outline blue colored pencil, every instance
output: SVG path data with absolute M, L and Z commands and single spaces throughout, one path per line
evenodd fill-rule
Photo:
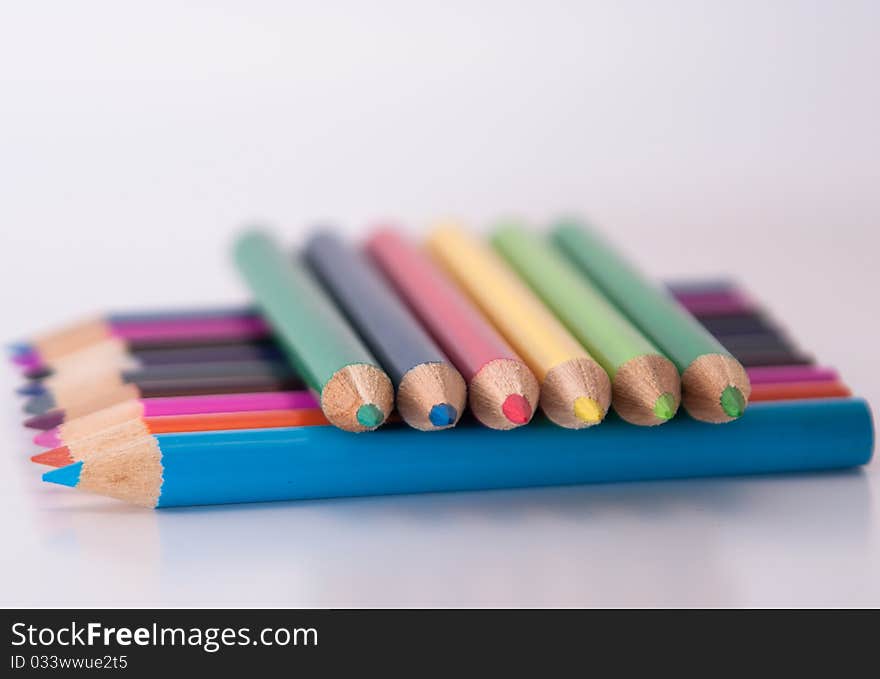
M 745 416 L 720 430 L 712 425 L 681 416 L 659 429 L 634 426 L 615 419 L 588 431 L 572 431 L 543 422 L 503 433 L 474 425 L 426 436 L 405 427 L 389 428 L 368 437 L 354 437 L 329 426 L 250 431 L 160 435 L 142 438 L 132 445 L 45 473 L 42 479 L 150 507 L 159 507 L 449 491 L 459 491 L 844 468 L 865 464 L 873 453 L 873 430 L 870 409 L 862 398 L 756 403 Z

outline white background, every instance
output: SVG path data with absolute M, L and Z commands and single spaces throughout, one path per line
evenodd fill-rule
M 355 236 L 383 216 L 420 230 L 438 216 L 455 215 L 482 229 L 495 216 L 514 213 L 541 223 L 566 210 L 588 214 L 656 276 L 734 274 L 770 306 L 821 361 L 838 366 L 855 391 L 880 404 L 877 238 L 880 204 L 879 4 L 875 2 L 325 2 L 6 2 L 0 12 L 0 339 L 8 341 L 96 311 L 247 299 L 227 257 L 231 236 L 246 219 L 268 220 L 293 244 L 316 221 L 330 221 Z M 877 463 L 860 472 L 395 498 L 346 500 L 150 512 L 40 484 L 16 397 L 8 395 L 0 419 L 0 605 L 880 605 L 880 510 L 876 507 Z M 17 376 L 0 367 L 0 393 L 11 394 Z

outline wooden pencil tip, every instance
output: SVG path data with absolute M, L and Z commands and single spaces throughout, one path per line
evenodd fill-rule
M 24 377 L 29 380 L 41 380 L 51 376 L 53 372 L 51 368 L 42 365 L 28 366 L 23 373 Z
M 53 428 L 51 429 L 42 431 L 34 436 L 33 441 L 35 444 L 45 448 L 54 448 L 63 444 L 59 436 L 57 428 Z
M 505 417 L 512 423 L 516 425 L 522 425 L 527 423 L 531 420 L 533 413 L 531 406 L 526 398 L 520 394 L 511 394 L 507 396 L 502 405 L 502 411 Z
M 598 424 L 603 420 L 611 403 L 611 383 L 607 373 L 590 357 L 584 356 L 567 360 L 555 366 L 545 375 L 541 388 L 540 404 L 547 417 L 557 425 L 574 429 L 579 429 Z
M 657 397 L 653 409 L 654 415 L 661 420 L 666 421 L 672 418 L 677 413 L 678 404 L 675 397 L 671 394 L 667 392 Z
M 24 422 L 24 426 L 31 429 L 46 430 L 59 426 L 64 422 L 65 415 L 62 410 L 56 409 L 27 418 Z
M 732 418 L 738 418 L 744 413 L 746 406 L 746 401 L 741 391 L 736 386 L 727 386 L 723 391 L 720 399 L 721 407 L 728 416 Z
M 681 380 L 683 404 L 688 413 L 697 420 L 714 423 L 725 423 L 739 418 L 746 410 L 751 391 L 751 386 L 747 374 L 740 363 L 732 356 L 725 354 L 705 354 L 694 360 L 682 374 Z
M 331 424 L 347 431 L 360 432 L 369 431 L 381 425 L 394 408 L 394 391 L 390 380 L 385 372 L 376 366 L 365 364 L 353 364 L 344 367 L 335 373 L 321 390 L 321 409 Z
M 16 393 L 21 396 L 39 396 L 46 393 L 46 388 L 40 382 L 32 381 L 20 386 L 16 389 Z
M 75 487 L 78 485 L 83 464 L 81 461 L 46 472 L 42 476 L 43 481 L 71 487 Z
M 33 353 L 33 348 L 30 343 L 21 341 L 23 342 L 13 342 L 7 345 L 7 351 L 13 356 L 19 356 Z
M 540 389 L 537 379 L 524 363 L 517 359 L 499 358 L 486 363 L 471 380 L 469 387 L 469 406 L 474 415 L 483 425 L 500 430 L 509 430 L 527 424 L 533 416 L 540 397 Z
M 20 368 L 27 369 L 31 369 L 43 366 L 41 361 L 37 355 L 32 353 L 23 353 L 21 354 L 13 355 L 11 358 L 12 363 Z
M 455 426 L 466 405 L 467 387 L 459 372 L 450 364 L 443 362 L 431 362 L 417 365 L 405 373 L 398 386 L 397 399 L 397 411 L 408 425 L 423 431 L 433 431 Z
M 43 393 L 41 394 L 30 398 L 25 402 L 24 411 L 29 414 L 36 415 L 43 414 L 49 411 L 55 407 L 54 399 L 50 393 Z
M 35 455 L 30 458 L 33 462 L 54 467 L 64 467 L 75 462 L 69 450 L 66 446 L 59 446 L 50 450 Z M 75 483 L 70 485 L 76 485 Z

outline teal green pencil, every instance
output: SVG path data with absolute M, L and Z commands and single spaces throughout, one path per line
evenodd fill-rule
M 612 406 L 623 419 L 637 425 L 655 425 L 664 423 L 674 416 L 680 401 L 680 379 L 676 367 L 569 262 L 542 237 L 529 232 L 517 223 L 503 223 L 497 228 L 492 237 L 492 245 L 508 262 L 587 350 L 609 375 L 612 386 Z
M 710 422 L 727 422 L 740 417 L 746 408 L 751 390 L 749 380 L 742 366 L 698 321 L 664 291 L 650 283 L 643 275 L 591 229 L 579 222 L 569 220 L 558 223 L 553 230 L 552 240 L 570 260 L 646 335 L 672 360 L 681 373 L 682 403 L 690 415 L 697 419 Z
M 235 260 L 238 268 L 268 320 L 280 343 L 301 376 L 318 396 L 322 411 L 330 422 L 341 429 L 358 432 L 375 429 L 385 421 L 393 407 L 393 388 L 389 378 L 360 340 L 328 296 L 298 259 L 286 256 L 272 238 L 260 231 L 249 231 L 238 238 L 234 247 Z

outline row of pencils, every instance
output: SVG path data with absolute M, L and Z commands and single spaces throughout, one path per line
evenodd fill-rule
M 329 424 L 351 432 L 372 431 L 392 417 L 419 431 L 453 428 L 468 408 L 485 430 L 510 430 L 528 424 L 539 408 L 553 424 L 541 425 L 541 438 L 554 445 L 547 428 L 580 429 L 601 423 L 611 407 L 623 421 L 646 428 L 673 420 L 681 402 L 693 421 L 720 423 L 739 419 L 749 402 L 849 396 L 833 370 L 814 365 L 747 297 L 725 282 L 660 287 L 651 283 L 586 224 L 566 220 L 542 237 L 513 222 L 499 225 L 487 243 L 452 223 L 436 226 L 423 249 L 392 228 L 379 229 L 358 249 L 325 230 L 310 238 L 301 252 L 287 253 L 264 231 L 245 232 L 235 243 L 235 263 L 255 298 L 257 307 L 111 314 L 13 346 L 13 359 L 27 375 L 27 426 L 41 430 L 34 441 L 51 449 L 32 458 L 59 468 L 45 479 L 150 506 L 290 498 L 289 483 L 276 488 L 260 473 L 249 487 L 240 467 L 234 479 L 206 483 L 202 471 L 179 492 L 167 489 L 169 452 L 186 450 L 188 464 L 203 454 L 216 459 L 223 443 L 269 454 L 306 437 L 326 456 L 313 425 Z M 367 451 L 366 445 L 331 437 L 343 459 L 348 449 Z M 467 450 L 475 424 L 457 439 Z M 235 484 L 242 486 L 229 497 L 216 489 Z M 609 439 L 615 440 L 621 425 L 608 423 Z M 376 492 L 396 492 L 386 477 Z M 678 432 L 657 443 L 663 448 Z

